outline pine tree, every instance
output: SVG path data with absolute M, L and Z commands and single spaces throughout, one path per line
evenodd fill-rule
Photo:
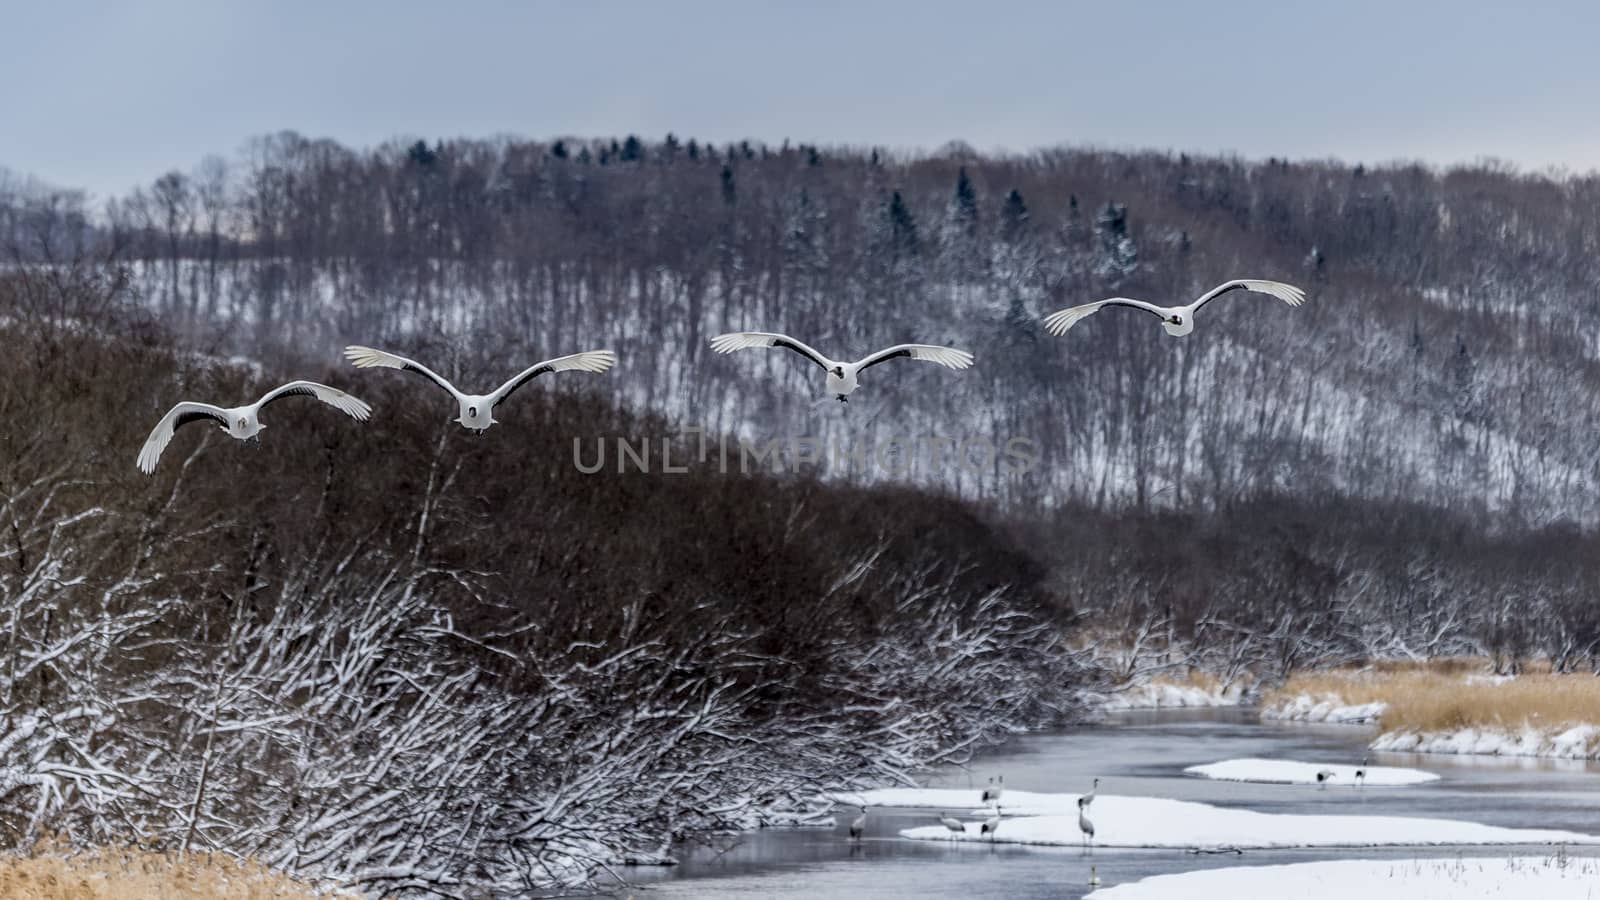
M 551 146 L 549 153 L 550 156 L 556 159 L 566 159 L 570 156 L 564 140 L 557 140 Z
M 894 191 L 886 209 L 891 247 L 898 256 L 913 256 L 918 253 L 920 244 L 917 227 L 913 215 L 906 205 L 900 192 Z
M 428 147 L 425 141 L 419 140 L 408 148 L 407 155 L 411 163 L 426 169 L 432 168 L 438 162 L 438 153 Z
M 1098 274 L 1109 279 L 1114 283 L 1128 276 L 1136 269 L 1138 260 L 1137 248 L 1128 232 L 1126 205 L 1108 202 L 1096 217 L 1096 233 L 1100 240 L 1100 259 L 1097 268 Z
M 1001 235 L 1003 240 L 1014 243 L 1024 232 L 1029 222 L 1029 211 L 1020 192 L 1014 188 L 1007 195 L 1001 210 Z
M 967 174 L 965 167 L 961 167 L 958 172 L 958 177 L 953 200 L 953 211 L 956 222 L 968 237 L 976 237 L 978 221 L 978 206 L 976 192 Z
M 721 193 L 724 204 L 731 207 L 735 204 L 737 199 L 734 173 L 728 165 L 724 164 L 720 172 Z
M 621 162 L 634 162 L 639 161 L 642 155 L 642 142 L 635 136 L 630 134 L 625 140 L 621 148 L 620 155 Z

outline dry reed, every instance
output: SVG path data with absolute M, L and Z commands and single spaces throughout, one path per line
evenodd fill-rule
M 1600 724 L 1600 677 L 1578 674 L 1554 675 L 1546 671 L 1526 673 L 1507 680 L 1486 674 L 1481 661 L 1454 659 L 1420 664 L 1380 664 L 1357 670 L 1333 670 L 1296 675 L 1263 698 L 1263 705 L 1283 702 L 1303 693 L 1314 697 L 1333 696 L 1349 706 L 1379 701 L 1388 705 L 1380 719 L 1383 730 L 1424 732 L 1479 728 L 1554 730 L 1585 724 Z
M 0 857 L 0 898 L 7 900 L 304 900 L 333 897 L 353 898 L 359 895 L 328 891 L 251 861 L 220 854 L 165 852 L 135 848 L 102 848 L 80 851 L 53 845 L 40 845 L 31 854 Z

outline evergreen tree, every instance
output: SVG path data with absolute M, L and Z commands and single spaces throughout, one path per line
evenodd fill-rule
M 737 200 L 734 172 L 728 165 L 724 164 L 720 172 L 721 193 L 724 204 L 731 207 L 735 204 Z
M 978 206 L 976 192 L 964 166 L 959 169 L 953 201 L 953 214 L 958 227 L 969 237 L 976 237 L 978 221 Z
M 550 156 L 556 159 L 567 159 L 569 154 L 566 146 L 564 140 L 557 140 L 552 145 L 549 152 Z
M 691 138 L 687 145 L 686 151 L 689 159 L 692 161 L 698 161 L 699 157 L 699 146 L 696 140 Z
M 635 136 L 630 134 L 625 140 L 621 148 L 620 157 L 621 161 L 626 162 L 636 162 L 640 160 L 642 156 L 642 142 Z
M 1001 209 L 1001 237 L 1008 242 L 1014 242 L 1025 232 L 1029 219 L 1029 212 L 1022 196 L 1018 190 L 1014 188 L 1008 194 Z
M 1100 243 L 1100 257 L 1096 272 L 1114 283 L 1131 274 L 1137 266 L 1137 248 L 1128 232 L 1127 209 L 1124 204 L 1108 203 L 1096 217 L 1096 230 Z
M 886 208 L 886 213 L 891 247 L 898 256 L 915 256 L 918 252 L 920 243 L 916 223 L 900 192 L 895 190 Z
M 408 148 L 407 155 L 411 163 L 426 169 L 430 169 L 438 162 L 438 153 L 428 147 L 425 141 L 419 140 Z

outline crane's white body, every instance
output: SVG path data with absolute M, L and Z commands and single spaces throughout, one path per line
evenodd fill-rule
M 1060 336 L 1081 320 L 1107 306 L 1119 306 L 1133 308 L 1156 315 L 1161 321 L 1163 329 L 1171 336 L 1185 336 L 1193 332 L 1195 314 L 1200 308 L 1223 294 L 1238 290 L 1266 294 L 1282 300 L 1291 306 L 1299 306 L 1304 302 L 1305 294 L 1301 288 L 1284 283 L 1258 279 L 1235 279 L 1220 285 L 1188 304 L 1181 306 L 1160 306 L 1140 300 L 1117 297 L 1065 309 L 1052 314 L 1044 319 L 1047 330 L 1053 335 Z
M 537 363 L 514 376 L 490 394 L 468 394 L 461 391 L 445 378 L 413 360 L 369 347 L 353 345 L 345 348 L 345 356 L 354 365 L 361 368 L 382 367 L 410 371 L 429 379 L 455 399 L 458 405 L 458 417 L 454 420 L 465 428 L 480 434 L 499 421 L 494 416 L 494 409 L 521 385 L 544 373 L 574 370 L 598 373 L 606 371 L 616 364 L 616 355 L 610 350 L 587 351 Z
M 998 777 L 998 781 L 991 779 L 989 786 L 985 788 L 982 794 L 982 802 L 985 804 L 998 804 L 1003 794 L 1004 788 L 1003 775 Z
M 779 347 L 791 350 L 807 358 L 826 372 L 825 384 L 827 395 L 844 402 L 860 385 L 860 372 L 887 360 L 900 357 L 932 362 L 955 370 L 966 369 L 974 363 L 972 353 L 954 348 L 923 344 L 900 344 L 880 350 L 854 362 L 830 359 L 808 345 L 784 334 L 760 332 L 736 332 L 715 336 L 710 342 L 714 352 L 726 354 L 742 349 L 761 347 Z
M 994 815 L 984 821 L 980 828 L 980 836 L 985 835 L 989 835 L 993 841 L 993 836 L 997 831 L 1002 819 L 998 805 L 994 809 Z
M 961 821 L 947 814 L 940 816 L 939 820 L 950 832 L 961 834 L 965 833 L 965 824 Z
M 1084 838 L 1084 846 L 1086 850 L 1091 847 L 1095 832 L 1094 825 L 1087 815 L 1088 804 L 1081 797 L 1078 802 L 1079 813 L 1078 824 Z

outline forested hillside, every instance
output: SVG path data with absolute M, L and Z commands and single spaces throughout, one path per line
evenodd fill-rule
M 1559 670 L 1600 669 L 1598 421 L 1600 182 L 1583 178 L 1065 150 L 987 158 L 955 146 L 925 158 L 806 146 L 710 146 L 686 140 L 400 142 L 366 151 L 281 133 L 110 202 L 1 177 L 0 379 L 0 641 L 8 664 L 0 706 L 0 820 L 9 834 L 220 849 L 402 895 L 510 893 L 601 878 L 622 859 L 658 859 L 683 838 L 808 815 L 819 787 L 893 781 L 1021 730 L 1082 714 L 1094 692 L 1196 667 L 1234 681 L 1380 657 L 1486 653 L 1503 672 L 1541 654 Z M 815 436 L 825 447 L 1026 438 L 1040 458 L 1028 472 L 919 454 L 905 475 L 872 464 L 744 473 L 692 458 L 692 428 L 751 439 Z M 319 377 L 373 403 L 364 425 L 300 397 L 272 407 L 259 449 L 186 427 L 148 478 L 132 462 L 151 425 L 179 398 L 242 402 L 289 377 Z M 357 341 L 409 352 L 483 390 L 532 360 L 595 347 L 618 351 L 616 370 L 544 377 L 503 406 L 487 435 L 462 432 L 448 397 L 405 373 L 345 366 L 337 350 Z M 839 357 L 906 340 L 952 343 L 979 357 L 964 373 L 911 362 L 872 368 L 849 405 L 823 401 L 819 373 L 787 352 L 710 353 L 711 335 L 741 328 L 788 331 Z M 1042 313 L 1115 294 L 1176 303 L 1233 276 L 1277 277 L 1308 289 L 1304 308 L 1240 294 L 1206 307 L 1192 336 L 1171 339 L 1148 317 L 1109 309 L 1055 339 L 1038 325 Z M 583 472 L 597 440 L 671 440 L 681 473 Z
M 529 357 L 609 345 L 623 358 L 607 388 L 685 423 L 759 437 L 801 435 L 872 446 L 894 436 L 1037 441 L 1043 464 L 1035 477 L 918 456 L 909 479 L 1030 507 L 1081 501 L 1099 508 L 1212 509 L 1263 491 L 1417 501 L 1513 524 L 1595 520 L 1600 329 L 1600 184 L 1593 178 L 1522 175 L 1492 165 L 1448 171 L 1067 150 L 988 158 L 955 145 L 927 157 L 787 144 L 712 146 L 689 140 L 400 142 L 365 151 L 285 133 L 257 140 L 235 159 L 214 158 L 110 204 L 105 226 L 85 236 L 70 199 L 15 190 L 4 214 L 14 251 L 29 258 L 68 258 L 78 240 L 116 253 L 150 306 L 204 347 L 251 355 L 330 353 L 347 341 L 392 342 L 484 380 Z M 908 339 L 959 344 L 978 354 L 978 368 L 960 375 L 919 366 L 879 367 L 849 409 L 811 406 L 821 389 L 804 363 L 780 353 L 714 357 L 706 338 L 728 329 L 786 330 L 841 356 Z M 1206 307 L 1195 335 L 1173 340 L 1137 314 L 1103 314 L 1054 339 L 1037 327 L 1041 313 L 1114 294 L 1183 302 L 1224 279 L 1241 275 L 1284 279 L 1307 287 L 1311 300 L 1300 310 L 1246 295 Z M 883 477 L 871 464 L 853 477 Z

